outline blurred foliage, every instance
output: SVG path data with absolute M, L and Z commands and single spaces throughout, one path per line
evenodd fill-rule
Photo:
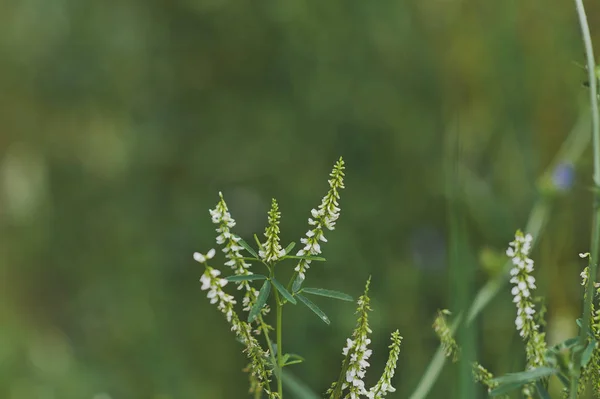
M 324 251 L 328 263 L 310 268 L 309 283 L 358 295 L 367 277 L 372 274 L 374 365 L 385 364 L 387 337 L 397 327 L 404 337 L 393 397 L 408 398 L 438 344 L 431 325 L 437 309 L 452 305 L 462 268 L 448 266 L 449 209 L 460 209 L 460 230 L 475 265 L 470 291 L 484 284 L 517 228 L 522 227 L 538 194 L 536 181 L 574 125 L 585 98 L 582 69 L 583 50 L 571 2 L 518 1 L 484 2 L 466 0 L 342 1 L 123 0 L 119 2 L 5 0 L 0 5 L 0 397 L 9 399 L 244 398 L 246 390 L 245 360 L 220 314 L 210 306 L 198 284 L 201 271 L 190 255 L 214 246 L 214 232 L 208 213 L 222 190 L 244 238 L 264 229 L 270 197 L 277 197 L 282 214 L 283 241 L 300 240 L 310 211 L 326 192 L 326 176 L 340 154 L 347 162 L 347 188 L 342 195 L 342 216 Z M 587 251 L 591 202 L 589 190 L 591 158 L 587 152 L 570 173 L 574 183 L 557 199 L 545 233 L 535 254 L 541 290 L 548 298 L 548 337 L 553 343 L 574 333 L 581 300 L 578 252 Z M 285 320 L 288 348 L 308 359 L 295 369 L 296 375 L 322 393 L 336 377 L 345 340 L 354 325 L 353 305 L 323 303 L 332 328 L 301 308 Z M 514 328 L 514 309 L 507 289 L 477 322 L 476 351 L 481 362 L 496 374 L 518 370 L 524 359 Z M 471 176 L 453 189 L 458 205 L 447 207 L 446 140 L 458 136 L 461 151 L 455 162 Z M 457 366 L 449 365 L 430 396 L 446 398 L 455 386 Z M 588 14 L 599 44 L 600 7 L 590 2 Z

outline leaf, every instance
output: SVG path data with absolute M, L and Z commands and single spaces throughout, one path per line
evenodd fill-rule
M 329 325 L 330 321 L 324 312 L 316 305 L 307 298 L 300 294 L 296 294 L 297 298 L 301 300 L 301 302 L 305 305 L 324 321 L 325 323 Z
M 304 361 L 303 360 L 299 360 L 295 360 L 285 363 L 284 362 L 284 366 L 287 366 L 301 363 Z
M 289 293 L 285 287 L 278 282 L 275 278 L 271 278 L 271 282 L 275 287 L 282 295 L 285 299 L 287 299 L 290 303 L 295 304 L 297 303 L 295 298 Z
M 254 249 L 244 240 L 240 237 L 236 235 L 233 236 L 238 240 L 237 242 L 252 255 L 256 258 L 258 258 L 258 255 Z
M 266 280 L 260 290 L 258 296 L 257 300 L 251 309 L 248 318 L 249 323 L 253 322 L 258 315 L 265 304 L 269 296 L 270 292 L 270 281 Z
M 351 296 L 341 292 L 326 289 L 318 288 L 305 288 L 300 292 L 304 293 L 332 298 L 340 300 L 352 302 L 354 301 Z
M 536 387 L 536 389 L 541 399 L 551 399 L 551 398 L 548 392 L 544 386 L 541 381 L 538 380 L 535 385 Z
M 584 368 L 586 367 L 588 363 L 591 359 L 593 352 L 596 349 L 597 345 L 597 341 L 593 338 L 588 344 L 583 353 L 581 359 L 581 367 Z
M 285 389 L 289 391 L 291 396 L 296 399 L 321 399 L 321 397 L 314 392 L 304 383 L 293 374 L 286 370 L 283 370 L 282 377 Z
M 570 382 L 567 376 L 563 373 L 559 373 L 558 372 L 557 377 L 561 382 L 564 386 L 565 388 L 569 388 L 570 386 Z
M 578 343 L 579 337 L 572 337 L 561 342 L 548 349 L 549 352 L 559 352 L 565 349 L 569 349 L 573 347 Z
M 295 242 L 291 242 L 285 249 L 285 253 L 286 255 L 290 253 L 296 245 L 296 243 Z
M 293 292 L 297 292 L 301 287 L 303 282 L 304 282 L 304 278 L 303 278 L 299 275 L 297 275 L 294 281 L 292 288 Z
M 283 365 L 283 366 L 287 366 L 295 364 L 302 363 L 305 359 L 302 357 L 296 354 L 285 354 L 282 359 Z M 288 362 L 289 359 L 294 359 L 292 360 Z
M 560 371 L 556 369 L 547 367 L 540 367 L 535 369 L 517 373 L 512 373 L 499 377 L 493 379 L 492 382 L 498 384 L 498 387 L 494 389 L 490 392 L 490 395 L 495 396 L 507 393 L 524 385 L 532 382 L 555 374 Z
M 249 275 L 235 275 L 226 277 L 226 280 L 232 282 L 246 281 L 250 281 L 263 280 L 267 278 L 266 276 L 258 274 L 251 274 Z
M 504 395 L 510 392 L 519 388 L 524 384 L 517 383 L 513 383 L 511 384 L 506 384 L 493 389 L 489 391 L 489 395 L 493 397 L 493 396 L 497 396 Z
M 283 259 L 301 259 L 315 261 L 326 261 L 326 258 L 322 257 L 306 255 L 307 256 L 301 256 L 287 255 L 282 258 Z

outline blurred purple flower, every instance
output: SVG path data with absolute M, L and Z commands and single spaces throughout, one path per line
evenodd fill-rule
M 558 190 L 563 191 L 569 190 L 573 185 L 575 177 L 575 170 L 574 166 L 570 163 L 559 163 L 555 168 L 552 175 L 552 183 Z

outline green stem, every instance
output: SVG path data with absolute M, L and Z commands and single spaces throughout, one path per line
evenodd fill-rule
M 268 328 L 261 314 L 258 317 L 259 323 L 267 344 L 271 358 L 272 364 L 275 365 L 276 361 L 271 340 L 268 332 Z
M 600 115 L 598 107 L 597 88 L 597 80 L 595 74 L 595 61 L 590 32 L 584 6 L 582 0 L 575 0 L 576 7 L 585 48 L 590 86 L 590 103 L 592 119 L 592 131 L 594 162 L 594 194 L 593 217 L 591 240 L 591 252 L 589 260 L 589 275 L 584 299 L 583 322 L 579 337 L 578 350 L 574 351 L 573 358 L 570 398 L 576 399 L 581 371 L 580 367 L 582 352 L 586 342 L 591 318 L 591 309 L 594 296 L 594 284 L 596 280 L 600 235 L 600 193 L 598 189 L 600 185 Z
M 276 328 L 277 340 L 277 365 L 279 370 L 281 371 L 283 366 L 282 347 L 282 311 L 283 305 L 280 301 L 279 293 L 275 290 L 276 303 L 277 307 L 277 324 Z M 278 392 L 280 399 L 283 399 L 282 377 L 281 373 L 277 378 Z

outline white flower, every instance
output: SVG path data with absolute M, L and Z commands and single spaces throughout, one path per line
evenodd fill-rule
M 221 272 L 217 269 L 207 267 L 203 275 L 201 276 L 200 281 L 202 283 L 201 290 L 208 291 L 207 296 L 212 304 L 218 303 L 217 307 L 221 312 L 225 314 L 227 321 L 231 323 L 233 312 L 233 305 L 237 303 L 232 296 L 225 293 L 222 288 L 229 282 L 225 279 L 219 278 Z
M 206 255 L 202 254 L 203 253 L 195 252 L 193 255 L 194 260 L 195 260 L 200 263 L 206 263 L 206 261 L 211 259 L 214 257 L 215 253 L 215 249 L 210 249 Z

